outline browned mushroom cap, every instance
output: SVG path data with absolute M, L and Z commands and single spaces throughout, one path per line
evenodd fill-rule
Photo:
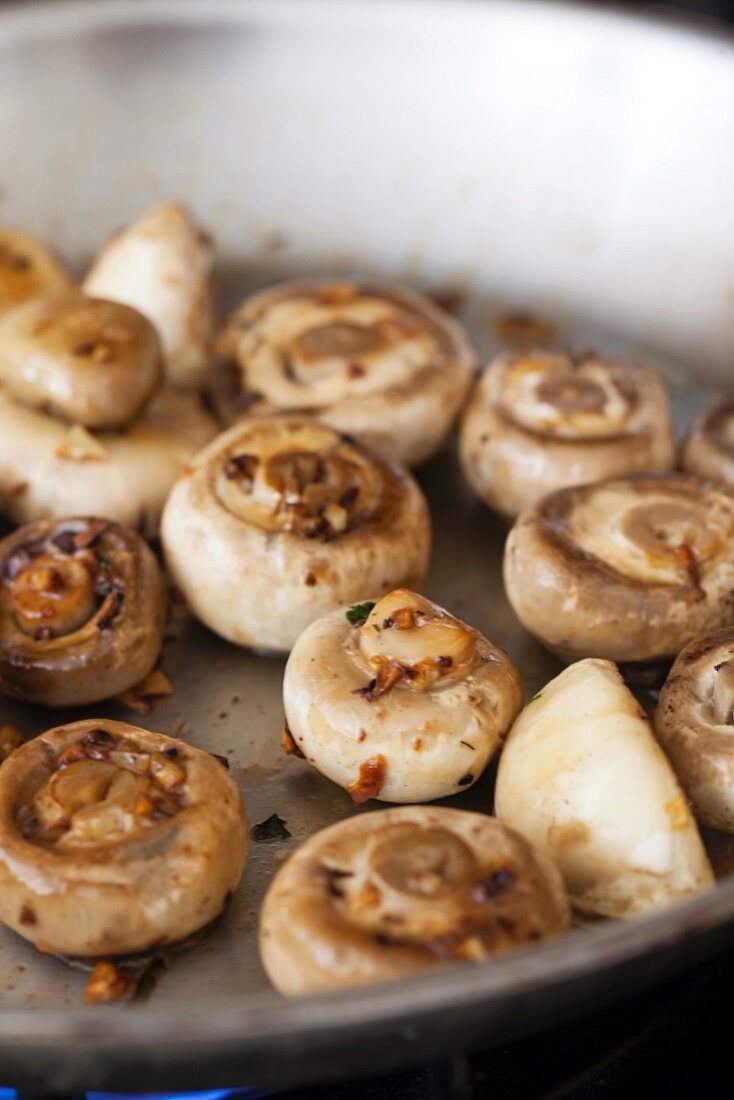
M 464 473 L 478 496 L 499 513 L 513 519 L 523 508 L 556 489 L 629 473 L 671 469 L 675 456 L 675 443 L 665 385 L 655 372 L 645 367 L 606 359 L 591 353 L 579 354 L 536 350 L 524 354 L 501 354 L 485 371 L 466 410 L 461 430 L 461 456 Z
M 505 585 L 510 602 L 524 626 L 564 661 L 590 656 L 626 661 L 652 661 L 674 656 L 688 641 L 704 632 L 734 622 L 731 594 L 734 584 L 734 491 L 684 474 L 634 476 L 561 490 L 548 496 L 521 513 L 507 540 L 504 564 Z
M 734 628 L 729 627 L 695 639 L 680 652 L 661 691 L 655 715 L 656 732 L 672 761 L 699 820 L 705 825 L 734 833 Z
M 0 542 L 0 690 L 7 695 L 50 706 L 80 705 L 106 699 L 133 686 L 149 672 L 159 654 L 164 626 L 165 602 L 162 578 L 155 556 L 140 536 L 125 527 L 100 519 L 74 518 L 61 521 L 43 521 L 22 527 Z
M 161 535 L 171 576 L 195 614 L 209 627 L 234 643 L 271 651 L 288 651 L 304 628 L 316 618 L 371 591 L 381 593 L 397 585 L 418 583 L 425 573 L 430 546 L 430 523 L 425 499 L 413 478 L 402 467 L 378 457 L 371 449 L 310 418 L 278 417 L 244 421 L 221 435 L 199 453 L 171 491 L 164 510 Z
M 73 286 L 71 277 L 57 258 L 40 239 L 22 229 L 0 228 L 0 313 L 25 301 L 42 295 L 61 292 L 69 289 Z
M 183 939 L 216 917 L 241 876 L 247 848 L 246 826 L 240 792 L 221 764 L 207 753 L 163 735 L 109 720 L 87 720 L 56 728 L 18 747 L 0 768 L 0 920 L 42 950 L 78 956 L 114 955 L 137 952 Z
M 551 859 L 493 817 L 442 808 L 406 807 L 357 816 L 327 828 L 306 841 L 277 874 L 265 900 L 261 916 L 260 945 L 264 966 L 276 989 L 289 996 L 397 979 L 456 960 L 483 962 L 511 948 L 532 944 L 563 932 L 569 924 L 568 904 L 560 875 Z
M 162 361 L 159 341 L 153 326 L 142 314 L 122 304 L 87 298 L 80 291 L 72 290 L 63 294 L 38 298 L 15 307 L 0 318 L 0 379 L 14 399 L 35 408 L 42 408 L 59 418 L 93 428 L 120 428 L 131 422 L 141 412 L 162 378 Z
M 428 299 L 405 289 L 365 282 L 326 283 L 312 279 L 281 284 L 250 297 L 230 318 L 218 341 L 218 363 L 215 374 L 215 399 L 222 417 L 230 423 L 246 414 L 268 415 L 278 411 L 309 413 L 336 428 L 363 437 L 388 456 L 411 465 L 424 461 L 441 446 L 465 397 L 475 363 L 474 354 L 461 327 Z
M 689 472 L 734 486 L 734 402 L 730 401 L 712 409 L 697 418 L 684 444 L 682 458 L 684 468 Z

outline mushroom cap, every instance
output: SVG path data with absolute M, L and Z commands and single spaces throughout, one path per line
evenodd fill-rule
M 676 658 L 660 694 L 655 714 L 655 730 L 674 766 L 699 821 L 709 827 L 734 833 L 734 730 L 731 725 L 734 706 L 734 628 L 729 627 L 703 636 L 689 643 Z
M 593 916 L 630 917 L 666 906 L 712 885 L 713 875 L 695 823 L 673 769 L 655 739 L 646 716 L 612 662 L 588 658 L 568 667 L 530 702 L 513 725 L 500 760 L 495 795 L 496 813 L 534 844 L 552 854 L 562 872 L 573 908 Z
M 267 894 L 261 914 L 260 945 L 263 965 L 278 991 L 290 996 L 399 979 L 461 959 L 482 962 L 513 947 L 527 946 L 562 933 L 569 924 L 568 904 L 558 871 L 550 859 L 494 817 L 448 809 L 408 806 L 359 815 L 322 830 L 303 844 L 278 872 Z
M 390 802 L 420 802 L 448 796 L 467 788 L 480 777 L 522 705 L 521 677 L 506 655 L 485 637 L 432 602 L 405 589 L 397 589 L 377 602 L 361 625 L 349 608 L 339 608 L 308 626 L 294 646 L 286 668 L 283 687 L 286 720 L 292 738 L 309 763 L 351 793 L 356 802 L 371 797 Z
M 504 556 L 504 578 L 507 595 L 522 624 L 563 661 L 591 655 L 622 661 L 648 662 L 674 656 L 691 638 L 734 621 L 730 594 L 734 585 L 734 491 L 684 474 L 635 475 L 557 491 L 523 511 L 509 534 Z
M 537 349 L 521 353 L 502 353 L 487 367 L 476 387 L 462 419 L 460 451 L 463 470 L 476 495 L 501 515 L 513 520 L 522 509 L 556 489 L 636 472 L 672 469 L 675 458 L 675 440 L 666 388 L 661 378 L 650 368 L 603 358 L 591 353 L 578 354 Z
M 126 304 L 140 311 L 153 323 L 161 339 L 167 384 L 177 387 L 194 387 L 202 385 L 210 365 L 213 306 L 211 284 L 213 249 L 211 239 L 195 221 L 189 210 L 181 204 L 169 202 L 152 207 L 109 239 L 97 257 L 84 282 L 85 293 Z
M 73 282 L 70 275 L 52 251 L 36 236 L 24 230 L 5 227 L 0 230 L 0 315 L 7 309 L 41 295 L 59 293 L 72 288 Z
M 241 794 L 221 764 L 207 753 L 169 737 L 119 722 L 93 719 L 54 728 L 16 749 L 0 768 L 0 920 L 43 951 L 79 956 L 107 956 L 138 952 L 182 940 L 216 917 L 241 877 L 248 845 Z
M 332 282 L 312 279 L 280 283 L 250 297 L 233 313 L 218 339 L 214 386 L 215 402 L 223 419 L 231 423 L 245 415 L 270 415 L 277 412 L 308 413 L 341 431 L 359 436 L 389 457 L 409 465 L 421 464 L 441 447 L 466 396 L 475 365 L 475 356 L 463 328 L 430 300 L 408 289 L 366 281 Z
M 430 547 L 430 522 L 426 502 L 414 479 L 402 467 L 376 456 L 369 448 L 309 419 L 289 417 L 244 421 L 220 435 L 191 462 L 171 492 L 164 511 L 161 534 L 170 574 L 196 616 L 214 631 L 237 644 L 271 652 L 287 652 L 309 622 L 371 590 L 388 590 L 399 584 L 416 584 L 425 574 Z
M 60 521 L 46 520 L 20 528 L 0 542 L 0 691 L 11 696 L 46 706 L 84 705 L 108 698 L 132 687 L 151 670 L 160 652 L 165 620 L 165 591 L 156 557 L 138 534 L 120 525 L 93 518 L 72 518 Z
M 122 304 L 87 297 L 74 288 L 64 293 L 32 299 L 8 311 L 0 318 L 0 381 L 15 400 L 64 420 L 95 429 L 123 428 L 138 416 L 162 380 L 162 365 L 159 341 L 153 326 L 142 314 Z
M 197 394 L 159 390 L 138 420 L 121 432 L 88 433 L 85 429 L 69 426 L 40 411 L 20 406 L 0 389 L 0 493 L 6 513 L 17 523 L 26 523 L 50 517 L 61 518 L 71 515 L 99 515 L 141 530 L 148 538 L 156 535 L 163 505 L 170 489 L 186 461 L 216 433 L 216 423 L 202 408 Z
M 728 401 L 705 412 L 698 417 L 684 443 L 682 453 L 682 466 L 690 473 L 734 486 L 734 401 Z

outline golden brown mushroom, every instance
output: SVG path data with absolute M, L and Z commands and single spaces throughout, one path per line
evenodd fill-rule
M 376 601 L 338 609 L 312 623 L 299 638 L 289 658 L 284 679 L 284 708 L 290 734 L 301 753 L 325 775 L 348 790 L 357 803 L 373 797 L 390 802 L 421 802 L 454 794 L 469 787 L 480 777 L 522 705 L 521 677 L 506 655 L 479 632 L 423 597 L 402 587 Z
M 680 652 L 661 691 L 655 715 L 655 731 L 673 763 L 700 822 L 712 828 L 734 833 L 734 628 L 729 627 L 695 639 Z
M 426 460 L 442 446 L 467 393 L 475 362 L 474 354 L 461 326 L 425 297 L 401 288 L 369 282 L 326 282 L 312 279 L 279 284 L 249 298 L 230 318 L 219 339 L 214 396 L 222 418 L 230 423 L 247 414 L 267 415 L 279 412 L 308 413 L 337 429 L 360 436 L 387 456 L 412 466 Z
M 86 720 L 53 729 L 19 747 L 0 768 L 0 920 L 43 951 L 79 956 L 117 955 L 138 952 L 182 940 L 215 918 L 240 880 L 248 843 L 241 794 L 223 766 L 209 754 L 166 736 L 109 720 Z
M 569 924 L 568 904 L 559 874 L 551 860 L 494 817 L 448 809 L 411 806 L 360 815 L 324 829 L 306 841 L 279 871 L 268 892 L 261 914 L 260 945 L 265 970 L 279 992 L 291 996 L 394 980 L 461 960 L 484 962 L 512 948 L 534 944 L 563 932 Z
M 152 325 L 141 313 L 119 303 L 87 298 L 77 289 L 62 294 L 37 298 L 8 310 L 0 319 L 0 381 L 15 400 L 61 419 L 93 429 L 123 428 L 138 416 L 162 380 L 162 361 L 158 337 Z
M 522 513 L 511 530 L 505 547 L 504 578 L 508 597 L 522 624 L 556 655 L 567 661 L 586 656 L 606 657 L 618 661 L 651 662 L 675 656 L 686 643 L 702 633 L 734 622 L 731 594 L 734 584 L 734 491 L 684 474 L 639 475 L 561 490 L 546 497 Z
M 62 292 L 71 288 L 73 284 L 71 277 L 55 255 L 39 238 L 22 229 L 2 228 L 0 232 L 0 313 L 25 301 L 43 295 Z
M 660 377 L 649 368 L 603 358 L 591 353 L 579 354 L 539 350 L 500 355 L 484 372 L 466 409 L 461 430 L 461 458 L 465 475 L 477 495 L 501 515 L 513 520 L 521 510 L 553 490 L 630 473 L 672 469 L 675 457 L 675 442 L 666 389 Z
M 684 469 L 691 473 L 720 482 L 734 487 L 734 402 L 728 401 L 704 413 L 697 418 L 683 446 L 682 459 Z
M 136 684 L 151 670 L 160 652 L 165 618 L 164 584 L 154 554 L 137 533 L 102 519 L 72 518 L 60 521 L 49 520 L 22 527 L 0 542 L 0 691 L 11 696 L 47 706 L 83 705 L 112 697 Z
M 171 576 L 200 620 L 229 641 L 267 651 L 288 651 L 307 624 L 336 607 L 355 601 L 365 590 L 383 592 L 401 583 L 416 584 L 424 575 L 430 548 L 430 523 L 425 499 L 413 478 L 402 468 L 375 455 L 369 448 L 309 419 L 289 417 L 245 421 L 219 436 L 194 459 L 173 489 L 164 510 L 161 535 Z

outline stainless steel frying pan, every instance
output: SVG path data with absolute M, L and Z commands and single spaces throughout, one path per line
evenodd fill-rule
M 564 338 L 635 351 L 668 371 L 683 421 L 717 389 L 734 384 L 734 42 L 721 33 L 615 11 L 522 0 L 110 0 L 0 7 L 0 219 L 37 228 L 80 265 L 109 231 L 153 200 L 170 195 L 188 199 L 219 240 L 226 297 L 284 273 L 368 271 L 462 296 L 466 318 L 483 353 L 491 350 L 497 315 L 508 306 L 534 310 L 553 320 Z M 192 742 L 230 756 L 254 822 L 277 810 L 287 821 L 293 841 L 254 846 L 243 888 L 222 921 L 163 978 L 149 1002 L 118 1009 L 82 1008 L 83 976 L 6 934 L 0 937 L 0 1078 L 3 1083 L 54 1087 L 167 1088 L 300 1080 L 375 1069 L 472 1044 L 488 1044 L 544 1026 L 650 984 L 734 942 L 734 882 L 656 919 L 576 931 L 560 943 L 479 969 L 463 968 L 409 983 L 288 1004 L 270 991 L 257 959 L 254 932 L 259 902 L 275 864 L 315 829 L 352 811 L 343 792 L 278 750 L 280 662 L 252 657 L 215 639 L 178 612 L 164 662 L 177 690 L 145 720 L 150 727 L 172 732 L 183 719 Z M 504 600 L 498 580 L 502 535 L 483 511 L 459 491 L 452 456 L 445 454 L 421 473 L 434 511 L 437 547 L 426 593 L 475 622 L 519 661 L 531 692 L 557 667 L 518 627 Z M 33 734 L 59 718 L 3 702 L 0 714 Z M 491 777 L 455 803 L 490 810 Z

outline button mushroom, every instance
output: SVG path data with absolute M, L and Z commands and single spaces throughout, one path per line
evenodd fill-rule
M 22 229 L 2 228 L 0 232 L 0 315 L 7 309 L 38 296 L 62 292 L 74 286 L 71 277 L 55 255 L 40 239 Z
M 683 446 L 682 459 L 683 467 L 691 473 L 720 482 L 734 487 L 734 402 L 729 401 L 706 412 L 697 418 Z
M 691 638 L 734 621 L 730 594 L 734 585 L 734 493 L 723 487 L 685 475 L 640 475 L 561 490 L 542 499 L 521 514 L 507 539 L 504 562 L 505 587 L 512 606 L 524 626 L 563 661 L 592 655 L 623 661 L 648 662 L 673 657 Z
M 675 458 L 675 441 L 665 386 L 654 370 L 593 355 L 533 350 L 520 354 L 502 354 L 487 368 L 473 393 L 462 422 L 460 449 L 464 473 L 477 495 L 500 515 L 513 520 L 522 509 L 553 490 L 629 473 L 671 469 Z
M 734 628 L 726 628 L 696 639 L 687 645 L 678 656 L 661 691 L 655 715 L 655 727 L 659 738 L 672 761 L 700 822 L 712 828 L 734 833 Z
M 482 963 L 514 947 L 531 945 L 564 932 L 569 922 L 568 904 L 558 871 L 550 859 L 493 817 L 442 808 L 404 807 L 356 816 L 327 828 L 306 841 L 278 872 L 267 894 L 261 914 L 260 945 L 263 964 L 276 989 L 289 996 L 395 980 L 461 960 Z
M 130 688 L 151 671 L 160 651 L 165 620 L 165 600 L 162 578 L 155 556 L 138 534 L 117 524 L 97 519 L 69 519 L 62 521 L 44 521 L 20 528 L 0 542 L 0 691 L 11 696 L 47 706 L 83 705 L 106 699 Z
M 87 298 L 80 291 L 72 290 L 63 294 L 37 298 L 9 310 L 0 319 L 0 380 L 12 398 L 26 405 L 44 410 L 52 416 L 93 429 L 123 428 L 139 415 L 161 380 L 162 370 L 159 342 L 155 330 L 142 314 L 119 303 Z
M 215 397 L 221 416 L 230 423 L 248 413 L 307 412 L 341 431 L 360 436 L 389 457 L 414 466 L 440 449 L 465 398 L 476 359 L 461 326 L 429 300 L 408 290 L 366 282 L 325 282 L 305 280 L 283 283 L 250 297 L 230 318 L 217 343 L 218 361 L 215 370 Z
M 239 881 L 245 862 L 247 838 L 242 798 L 234 782 L 214 757 L 180 741 L 118 722 L 89 720 L 56 728 L 20 746 L 0 768 L 0 920 L 43 951 L 83 957 L 134 953 L 182 940 L 215 918 Z
M 529 703 L 511 728 L 500 762 L 495 797 L 497 814 L 534 844 L 551 854 L 562 871 L 572 905 L 583 914 L 628 918 L 665 906 L 713 885 L 713 875 L 697 829 L 674 772 L 652 732 L 648 720 L 612 662 L 588 658 L 564 670 Z
M 505 654 L 479 633 L 430 601 L 406 589 L 397 589 L 377 601 L 339 609 L 311 624 L 299 638 L 289 658 L 284 679 L 284 703 L 288 731 L 296 747 L 317 769 L 348 791 L 357 803 L 373 797 L 390 802 L 419 802 L 445 797 L 467 788 L 480 777 L 522 705 L 521 677 Z
M 400 467 L 376 456 L 365 446 L 311 420 L 293 417 L 245 421 L 219 436 L 197 456 L 172 491 L 164 511 L 161 533 L 170 573 L 195 614 L 214 631 L 237 644 L 275 652 L 288 651 L 304 628 L 313 620 L 371 590 L 386 591 L 401 583 L 417 583 L 425 573 L 430 547 L 430 524 L 426 502 L 413 478 Z
M 150 209 L 129 225 L 112 236 L 103 248 L 83 283 L 86 293 L 126 304 L 140 311 L 155 325 L 162 341 L 167 382 L 175 387 L 193 387 L 201 385 L 209 367 L 212 320 L 211 272 L 213 261 L 213 250 L 210 238 L 196 223 L 188 210 L 177 203 L 164 203 Z
M 140 529 L 147 536 L 156 536 L 164 500 L 185 462 L 216 433 L 216 423 L 202 408 L 197 394 L 160 390 L 152 399 L 141 416 L 125 429 L 117 432 L 91 432 L 78 425 L 71 426 L 39 410 L 23 407 L 0 389 L 0 493 L 3 499 L 3 508 L 16 523 L 26 523 L 53 516 L 102 514 L 116 522 Z

